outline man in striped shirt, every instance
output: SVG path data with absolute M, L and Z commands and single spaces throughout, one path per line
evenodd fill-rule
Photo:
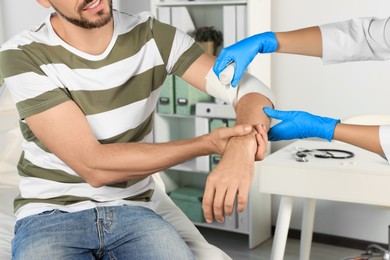
M 245 94 L 236 104 L 237 126 L 230 129 L 219 129 L 203 136 L 173 142 L 154 144 L 152 138 L 153 116 L 162 83 L 168 74 L 174 74 L 201 90 L 206 91 L 206 76 L 211 71 L 215 58 L 207 54 L 187 35 L 172 27 L 157 21 L 145 13 L 134 16 L 112 10 L 111 0 L 37 0 L 43 7 L 53 7 L 56 11 L 39 26 L 16 36 L 2 46 L 0 54 L 0 84 L 8 88 L 16 103 L 20 118 L 20 126 L 24 137 L 23 150 L 18 166 L 21 194 L 15 201 L 16 224 L 12 252 L 14 259 L 89 259 L 93 258 L 128 259 L 192 259 L 194 256 L 176 230 L 157 215 L 154 200 L 155 184 L 151 174 L 195 157 L 214 153 L 223 154 L 222 160 L 208 178 L 203 205 L 206 221 L 224 221 L 224 215 L 231 215 L 235 198 L 238 197 L 238 211 L 245 209 L 253 173 L 254 160 L 264 159 L 267 140 L 266 130 L 270 122 L 261 108 L 273 105 L 268 98 L 258 93 Z M 265 127 L 257 132 L 251 127 L 260 123 Z

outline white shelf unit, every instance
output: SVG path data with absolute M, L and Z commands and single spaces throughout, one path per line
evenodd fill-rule
M 222 11 L 220 10 L 223 6 L 232 5 L 246 5 L 247 9 L 246 18 L 246 22 L 247 26 L 246 30 L 247 36 L 271 30 L 271 0 L 230 0 L 220 1 L 216 0 L 212 1 L 203 0 L 187 1 L 182 0 L 174 1 L 150 0 L 152 13 L 158 18 L 158 7 L 168 7 L 183 6 L 188 8 L 193 16 L 193 19 L 197 27 L 206 26 L 213 26 L 217 29 L 222 30 Z M 258 55 L 248 68 L 248 71 L 263 81 L 266 85 L 271 86 L 271 59 L 270 55 Z
M 237 0 L 234 0 L 230 1 L 155 1 L 157 2 L 157 6 L 204 6 L 217 5 L 215 6 L 228 5 L 247 4 L 247 1 L 245 0 L 241 0 L 235 1 Z
M 154 15 L 158 18 L 158 7 L 185 7 L 187 8 L 196 27 L 208 26 L 212 26 L 217 29 L 223 31 L 223 6 L 246 5 L 246 36 L 270 30 L 270 0 L 265 1 L 261 0 L 219 1 L 169 1 L 151 0 L 151 9 Z M 242 213 L 233 215 L 233 217 L 227 217 L 225 223 L 195 223 L 196 225 L 240 233 L 248 235 L 248 243 L 249 248 L 253 248 L 271 237 L 271 195 L 260 193 L 259 188 L 259 165 L 262 162 L 256 162 L 255 170 L 255 174 L 250 193 L 248 207 L 246 211 Z M 205 134 L 209 131 L 209 122 L 210 118 L 197 116 L 164 115 L 155 113 L 155 126 L 154 137 L 156 142 L 164 142 L 188 138 Z M 210 167 L 209 156 L 199 157 L 176 166 L 162 173 L 162 177 L 166 185 L 167 193 L 181 186 L 190 185 L 203 187 L 206 181 L 207 175 L 210 171 Z M 263 56 L 261 59 L 257 58 L 249 68 L 249 72 L 261 79 L 265 83 L 270 85 L 270 57 Z

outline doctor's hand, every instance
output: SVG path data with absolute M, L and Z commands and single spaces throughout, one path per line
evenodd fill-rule
M 260 34 L 254 35 L 238 42 L 228 47 L 224 48 L 221 52 L 214 65 L 213 69 L 218 78 L 227 65 L 234 61 L 235 65 L 235 69 L 233 78 L 231 84 L 234 87 L 236 87 L 244 72 L 247 67 L 252 61 L 258 53 L 271 53 L 275 51 L 278 47 L 278 42 L 274 33 L 272 32 L 266 32 Z
M 281 121 L 270 129 L 268 133 L 268 137 L 270 141 L 275 141 L 307 138 L 314 137 L 325 139 L 329 141 L 333 139 L 334 132 L 336 125 L 340 120 L 335 119 L 331 118 L 318 116 L 302 111 L 285 111 L 275 110 L 268 107 L 264 107 L 265 114 L 272 118 L 277 119 Z

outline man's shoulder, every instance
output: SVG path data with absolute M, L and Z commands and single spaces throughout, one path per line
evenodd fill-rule
M 146 20 L 150 18 L 150 17 L 154 17 L 152 13 L 149 11 L 144 11 L 137 13 L 133 14 L 126 12 L 122 11 L 114 10 L 114 15 L 117 15 L 121 17 L 121 18 L 128 19 L 146 19 Z
M 154 19 L 154 17 L 152 13 L 148 11 L 143 11 L 145 12 L 141 12 L 135 15 L 137 17 L 140 19 L 145 21 L 149 19 Z
M 31 28 L 32 29 L 22 31 L 9 39 L 0 46 L 0 52 L 14 49 L 14 50 L 18 49 L 22 46 L 28 45 L 34 42 L 38 42 L 47 43 L 49 40 L 47 27 L 46 27 L 45 23 L 43 23 L 38 26 Z
M 115 11 L 116 18 L 118 21 L 118 23 L 116 23 L 120 26 L 128 26 L 140 24 L 155 19 L 152 13 L 146 11 L 134 14 L 130 14 L 125 12 Z

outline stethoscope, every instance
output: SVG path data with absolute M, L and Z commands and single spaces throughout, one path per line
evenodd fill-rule
M 295 155 L 295 157 L 296 161 L 301 162 L 308 162 L 308 155 L 311 155 L 317 158 L 330 159 L 346 159 L 354 157 L 354 153 L 346 150 L 336 149 L 306 149 L 302 150 L 298 150 Z M 337 155 L 333 154 L 337 152 Z M 315 153 L 317 152 L 322 152 L 320 153 Z

